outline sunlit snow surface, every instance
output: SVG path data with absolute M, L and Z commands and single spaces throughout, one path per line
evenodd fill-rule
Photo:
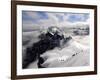
M 89 47 L 80 43 L 76 42 L 78 41 L 71 40 L 68 45 L 65 46 L 65 48 L 61 49 L 56 48 L 56 49 L 49 51 L 43 54 L 42 56 L 45 60 L 45 61 L 42 65 L 42 66 L 47 67 L 64 67 L 71 66 L 69 67 L 74 66 L 84 66 L 89 65 Z M 77 54 L 75 56 L 71 56 L 74 54 Z
M 89 56 L 90 56 L 89 49 L 89 36 L 71 36 L 74 38 L 70 41 L 68 42 L 70 43 L 66 44 L 66 46 L 64 48 L 60 49 L 61 48 L 56 48 L 50 51 L 45 52 L 43 55 L 40 56 L 46 61 L 41 65 L 47 68 L 52 67 L 66 67 L 81 66 L 88 66 L 90 62 L 89 59 L 90 59 Z M 37 64 L 38 60 L 35 60 L 37 61 L 31 63 L 28 67 L 29 68 L 37 68 Z M 26 49 L 24 48 L 28 46 L 23 46 L 24 50 Z M 78 54 L 72 57 L 73 54 L 77 54 L 76 53 Z M 31 44 L 31 40 L 30 43 L 28 44 Z

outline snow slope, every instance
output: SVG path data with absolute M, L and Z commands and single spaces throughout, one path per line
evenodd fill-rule
M 74 39 L 68 42 L 70 43 L 66 44 L 66 45 L 63 49 L 57 48 L 56 48 L 53 50 L 45 52 L 43 55 L 40 56 L 46 61 L 41 65 L 47 68 L 54 67 L 66 67 L 81 66 L 85 66 L 89 65 L 89 58 L 90 60 L 89 55 L 90 57 L 89 52 L 89 44 L 87 41 L 88 41 L 89 37 L 90 36 L 81 36 L 81 39 L 80 36 L 76 36 L 72 38 Z M 34 62 L 31 64 L 30 64 L 28 68 L 37 68 L 37 62 L 38 61 Z M 76 55 L 72 57 L 73 54 L 77 54 Z M 87 43 L 88 43 L 87 45 L 86 43 Z

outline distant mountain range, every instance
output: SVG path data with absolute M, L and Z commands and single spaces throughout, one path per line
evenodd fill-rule
M 67 29 L 80 28 L 89 28 L 89 24 L 78 22 L 76 23 L 74 23 L 66 25 L 60 26 L 62 25 L 56 25 L 58 26 L 54 25 L 55 26 L 61 28 L 63 31 L 63 29 Z M 36 31 L 40 31 L 44 29 L 47 29 L 48 27 L 52 27 L 48 25 L 49 26 L 33 26 L 35 25 L 31 26 L 27 26 L 23 25 L 22 30 L 24 32 Z

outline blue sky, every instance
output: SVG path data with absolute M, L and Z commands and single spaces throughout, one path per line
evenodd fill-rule
M 66 26 L 66 25 L 75 23 L 79 22 L 84 23 L 88 23 L 89 19 L 89 13 L 78 13 L 64 12 L 47 12 L 33 11 L 22 11 L 22 15 L 23 27 L 26 26 L 24 27 L 30 26 L 31 26 L 31 27 L 35 25 L 36 26 L 51 26 L 55 25 L 62 26 Z
M 49 19 L 49 15 L 46 13 L 50 13 L 55 15 L 55 17 L 57 17 L 59 21 L 63 21 L 65 17 L 69 16 L 68 17 L 66 20 L 66 21 L 73 22 L 80 22 L 78 21 L 84 22 L 89 18 L 89 14 L 87 13 L 62 13 L 48 12 L 42 12 L 38 11 L 36 12 L 32 11 L 34 12 L 30 11 L 23 11 L 22 13 L 22 17 L 23 21 L 26 20 L 32 21 L 35 22 L 40 20 L 40 19 L 44 20 L 45 19 Z M 31 15 L 27 13 L 29 13 L 33 14 L 31 13 L 36 14 L 38 15 L 37 19 L 36 16 L 31 17 L 33 16 L 29 16 Z M 65 15 L 60 15 L 60 14 L 64 14 Z M 34 18 L 35 18 L 35 19 L 34 20 Z

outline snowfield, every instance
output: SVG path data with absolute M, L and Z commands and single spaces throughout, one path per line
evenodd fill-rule
M 65 67 L 80 66 L 85 66 L 89 65 L 90 61 L 88 60 L 90 59 L 89 56 L 90 56 L 89 51 L 89 36 L 72 36 L 73 39 L 62 49 L 56 48 L 50 51 L 48 51 L 42 55 L 41 56 L 45 61 L 42 65 L 42 66 L 47 68 L 54 67 Z M 40 34 L 39 31 L 37 35 L 36 33 L 38 32 L 34 32 L 35 31 L 31 32 L 24 32 L 23 35 L 23 43 L 24 41 L 23 48 L 23 59 L 25 55 L 25 51 L 28 46 L 32 46 L 32 43 L 34 43 L 38 41 L 39 40 L 37 36 Z M 37 68 L 37 64 L 38 60 L 35 60 L 37 61 L 31 63 L 28 67 L 29 68 Z M 75 56 L 71 56 L 74 54 L 75 54 Z
M 66 44 L 66 47 L 62 49 L 54 48 L 56 49 L 47 52 L 42 55 L 41 55 L 45 60 L 45 61 L 42 65 L 42 66 L 47 67 L 65 67 L 80 66 L 85 66 L 89 65 L 89 47 L 80 43 L 79 43 L 76 41 L 72 40 L 72 42 L 71 40 L 67 46 Z M 71 56 L 74 55 L 75 54 L 75 56 Z

